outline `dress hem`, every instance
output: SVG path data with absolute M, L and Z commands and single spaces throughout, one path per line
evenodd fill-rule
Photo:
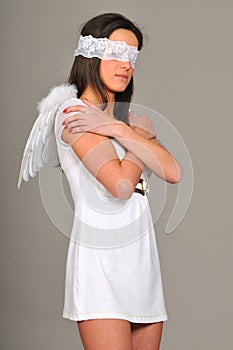
M 128 320 L 129 322 L 138 323 L 148 323 L 159 322 L 168 320 L 168 318 L 167 313 L 162 313 L 157 315 L 145 316 L 136 316 L 123 313 L 119 312 L 96 312 L 90 313 L 80 314 L 64 311 L 62 317 L 68 319 L 72 321 L 79 321 L 95 319 L 119 319 Z

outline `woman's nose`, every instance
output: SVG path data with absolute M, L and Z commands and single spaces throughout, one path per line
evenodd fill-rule
M 130 61 L 124 61 L 126 62 L 121 62 L 121 68 L 124 68 L 128 70 L 128 69 L 132 68 Z

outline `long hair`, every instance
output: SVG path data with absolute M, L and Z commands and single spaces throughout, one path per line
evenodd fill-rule
M 80 55 L 75 57 L 71 70 L 68 83 L 76 85 L 78 92 L 78 98 L 80 97 L 88 85 L 99 95 L 102 101 L 103 105 L 106 105 L 108 101 L 106 88 L 100 78 L 100 59 L 96 57 L 90 58 L 86 58 Z M 117 13 L 106 13 L 94 17 L 84 24 L 81 30 L 81 35 L 86 36 L 91 35 L 96 38 L 106 37 L 107 38 L 117 29 L 126 29 L 132 31 L 138 39 L 138 50 L 141 50 L 143 43 L 143 35 L 140 29 L 131 21 L 122 15 Z M 129 104 L 132 97 L 134 86 L 134 81 L 132 77 L 126 89 L 122 92 L 115 93 L 115 102 L 114 115 L 119 119 L 127 123 L 128 123 L 128 116 Z M 119 102 L 125 102 L 123 103 L 117 103 Z

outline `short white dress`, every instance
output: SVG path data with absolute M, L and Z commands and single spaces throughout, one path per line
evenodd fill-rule
M 69 145 L 61 141 L 61 134 L 63 129 L 62 122 L 67 116 L 62 113 L 63 109 L 71 105 L 79 104 L 84 105 L 81 100 L 74 98 L 65 102 L 61 107 L 56 117 L 55 126 L 55 131 L 60 163 L 69 183 L 74 203 L 74 218 L 67 256 L 66 268 L 65 295 L 63 317 L 75 321 L 94 319 L 123 319 L 135 323 L 150 323 L 168 320 L 164 298 L 160 266 L 153 223 L 147 196 L 134 192 L 132 196 L 126 200 L 114 198 L 104 187 L 85 167 Z M 111 139 L 120 159 L 124 156 L 125 150 L 116 140 Z M 146 166 L 141 177 L 147 182 L 150 175 L 150 170 Z

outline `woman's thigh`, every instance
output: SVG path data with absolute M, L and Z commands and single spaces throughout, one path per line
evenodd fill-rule
M 163 322 L 155 322 L 157 323 L 143 324 L 144 323 L 138 324 L 133 323 L 131 324 L 132 336 L 133 350 L 157 350 L 159 349 L 162 333 L 163 326 Z
M 81 339 L 85 350 L 133 350 L 131 334 L 131 327 L 130 323 L 126 320 L 114 319 L 93 319 L 95 320 L 78 321 L 78 327 Z

